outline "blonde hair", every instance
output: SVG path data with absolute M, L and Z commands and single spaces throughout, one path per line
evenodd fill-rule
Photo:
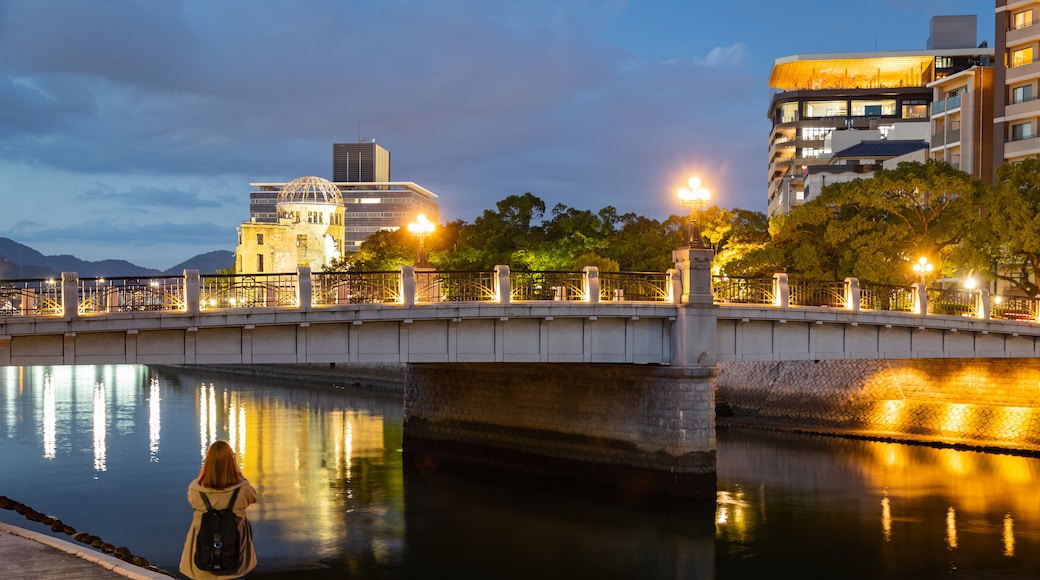
M 217 440 L 208 449 L 197 481 L 202 486 L 213 489 L 225 489 L 240 482 L 244 478 L 235 458 L 235 454 L 228 442 L 223 440 Z

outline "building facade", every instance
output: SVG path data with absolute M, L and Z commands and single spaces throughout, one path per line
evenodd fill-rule
M 812 167 L 830 164 L 831 151 L 826 148 L 827 138 L 836 130 L 878 130 L 884 139 L 897 123 L 929 123 L 934 89 L 928 85 L 936 81 L 990 61 L 995 49 L 975 46 L 976 16 L 934 17 L 928 45 L 942 47 L 915 51 L 797 55 L 776 59 L 768 84 L 774 92 L 768 113 L 772 126 L 769 142 L 768 167 L 768 213 L 770 217 L 783 214 L 805 202 L 805 180 Z
M 356 143 L 339 143 L 333 144 L 333 182 L 390 182 L 390 152 L 375 142 L 360 141 Z
M 994 134 L 992 156 L 994 169 L 1006 162 L 1013 163 L 1024 159 L 1040 157 L 1040 100 L 1037 100 L 1040 78 L 1040 7 L 1040 0 L 996 0 L 995 27 L 995 45 L 997 64 L 994 82 Z
M 971 174 L 973 178 L 991 185 L 993 173 L 993 157 L 990 151 L 994 130 L 994 68 L 987 66 L 975 66 L 966 70 L 942 78 L 927 85 L 933 90 L 931 112 L 930 159 L 945 162 L 957 169 Z

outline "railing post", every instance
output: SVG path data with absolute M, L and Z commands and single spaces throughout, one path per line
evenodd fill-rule
M 312 280 L 311 269 L 307 267 L 298 266 L 297 271 L 297 279 L 296 294 L 297 308 L 302 310 L 311 308 L 313 306 L 312 299 L 313 294 L 312 287 Z
M 184 281 L 184 299 L 186 312 L 190 314 L 198 314 L 201 310 L 201 278 L 199 270 L 191 269 L 186 269 L 183 271 Z
M 600 303 L 600 283 L 598 266 L 585 266 L 583 269 L 583 283 L 584 301 L 588 303 L 595 304 Z
M 991 311 L 990 292 L 988 288 L 978 288 L 976 292 L 976 317 L 985 320 L 991 320 Z
M 859 284 L 858 278 L 854 277 L 845 278 L 845 284 L 844 288 L 845 292 L 845 309 L 856 312 L 860 311 L 861 305 L 861 290 Z
M 68 319 L 74 319 L 79 317 L 79 284 L 78 273 L 72 272 L 62 272 L 62 296 L 63 318 Z
M 401 266 L 401 286 L 399 290 L 401 295 L 402 305 L 409 307 L 414 306 L 416 302 L 416 287 L 415 270 L 414 266 Z
M 774 305 L 783 308 L 790 308 L 790 289 L 787 273 L 774 273 L 773 280 Z
M 508 265 L 497 265 L 494 267 L 495 277 L 495 291 L 498 304 L 507 305 L 511 303 L 511 286 L 510 269 Z
M 928 304 L 927 287 L 925 283 L 914 283 L 916 302 L 914 309 L 914 313 L 922 316 L 927 315 L 928 309 Z

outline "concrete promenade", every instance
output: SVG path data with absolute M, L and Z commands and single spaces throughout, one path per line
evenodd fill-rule
M 168 580 L 170 576 L 142 568 L 102 553 L 54 537 L 6 524 L 0 523 L 0 577 L 23 579 L 70 579 L 83 580 L 106 579 L 159 579 Z

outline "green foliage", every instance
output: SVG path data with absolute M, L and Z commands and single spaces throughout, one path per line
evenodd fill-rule
M 955 255 L 977 220 L 977 201 L 980 187 L 969 174 L 954 169 L 946 163 L 929 162 L 925 164 L 903 162 L 895 170 L 879 170 L 870 178 L 826 186 L 819 197 L 773 220 L 770 226 L 773 248 L 763 248 L 757 262 L 781 267 L 778 271 L 785 271 L 809 278 L 839 280 L 852 276 L 875 283 L 905 284 L 915 280 L 909 262 L 923 255 L 943 273 L 952 273 L 958 268 Z

